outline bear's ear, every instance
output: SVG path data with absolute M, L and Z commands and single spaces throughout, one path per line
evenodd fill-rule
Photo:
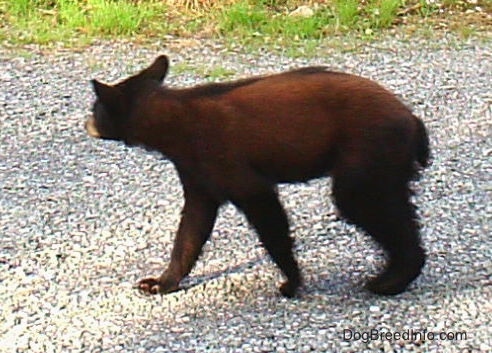
M 142 71 L 138 76 L 143 78 L 158 81 L 160 84 L 166 76 L 168 71 L 169 65 L 169 58 L 165 55 L 161 55 L 155 59 L 153 63 L 147 68 Z
M 120 90 L 116 87 L 104 84 L 94 79 L 91 82 L 93 86 L 94 91 L 97 97 L 102 104 L 108 108 L 113 109 L 117 107 L 121 101 L 121 94 Z
M 95 79 L 94 78 L 91 82 L 95 93 L 97 97 L 103 100 L 104 100 L 104 98 L 112 95 L 113 87 L 100 82 Z

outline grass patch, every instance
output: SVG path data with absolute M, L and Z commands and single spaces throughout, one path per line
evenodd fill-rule
M 92 0 L 81 1 L 73 0 L 11 0 L 2 2 L 0 9 L 0 14 L 7 24 L 4 31 L 8 31 L 6 37 L 20 43 L 32 43 L 69 42 L 73 40 L 79 40 L 103 37 L 122 37 L 134 35 L 144 32 L 147 28 L 152 27 L 159 18 L 158 8 L 163 5 L 152 1 L 126 1 Z
M 387 28 L 391 26 L 395 20 L 398 10 L 403 6 L 403 1 L 399 0 L 382 0 L 378 1 L 374 1 L 369 4 L 367 11 L 369 15 L 370 21 L 370 28 Z
M 262 7 L 258 6 L 252 6 L 245 1 L 243 1 L 232 5 L 230 8 L 220 11 L 216 14 L 218 21 L 218 31 L 222 34 L 230 34 L 233 36 L 243 36 L 244 34 L 253 35 L 260 29 L 267 24 L 269 17 L 266 10 Z
M 172 70 L 173 75 L 179 75 L 187 73 L 193 74 L 212 82 L 222 80 L 234 76 L 236 72 L 221 66 L 197 66 L 191 65 L 186 62 L 181 62 L 173 65 Z
M 196 68 L 185 61 L 184 62 L 174 63 L 172 67 L 172 74 L 180 76 L 179 75 L 186 73 L 194 73 L 196 72 Z
M 241 1 L 225 9 L 220 11 L 216 14 L 210 15 L 217 19 L 217 33 L 224 38 L 231 37 L 243 43 L 249 43 L 253 42 L 262 43 L 283 43 L 311 39 L 322 39 L 333 20 L 332 12 L 327 6 L 316 10 L 309 17 L 297 16 L 290 16 L 288 11 L 277 11 L 273 12 L 266 6 L 245 1 Z
M 358 0 L 337 0 L 334 2 L 335 14 L 337 15 L 336 19 L 336 23 L 337 27 L 349 28 L 356 24 L 358 20 L 359 14 L 359 4 Z
M 311 47 L 313 42 L 326 38 L 354 36 L 364 38 L 376 36 L 385 30 L 403 24 L 419 24 L 454 31 L 463 37 L 471 36 L 478 32 L 491 30 L 490 22 L 492 9 L 492 0 L 330 0 L 315 2 L 295 0 L 226 0 L 222 1 L 198 0 L 0 0 L 0 40 L 14 44 L 35 43 L 46 44 L 60 42 L 70 45 L 85 43 L 101 38 L 143 40 L 151 38 L 161 38 L 170 34 L 179 38 L 188 37 L 219 37 L 241 45 L 254 44 L 272 46 L 296 47 L 301 43 L 307 43 Z M 297 12 L 301 6 L 305 12 Z
M 335 0 L 335 8 L 337 29 L 343 32 L 356 31 L 366 33 L 372 33 L 392 26 L 396 21 L 398 15 L 398 11 L 404 7 L 404 0 L 370 0 L 366 1 L 363 7 L 358 0 Z
M 214 81 L 222 80 L 223 79 L 228 78 L 235 75 L 237 73 L 234 71 L 221 66 L 215 66 L 213 67 L 204 69 L 204 77 L 208 80 L 213 82 Z

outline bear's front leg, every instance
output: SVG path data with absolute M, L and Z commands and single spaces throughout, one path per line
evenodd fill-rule
M 182 212 L 182 216 L 172 252 L 170 264 L 160 277 L 151 277 L 140 280 L 137 285 L 137 289 L 146 294 L 164 294 L 179 290 L 179 284 L 184 277 L 189 274 L 194 266 L 204 244 L 208 239 L 212 230 L 220 204 L 204 193 L 189 187 L 184 187 L 185 203 Z

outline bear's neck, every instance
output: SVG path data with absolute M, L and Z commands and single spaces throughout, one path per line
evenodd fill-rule
M 131 145 L 139 145 L 149 150 L 158 151 L 171 160 L 178 160 L 186 158 L 191 153 L 190 149 L 196 136 L 199 132 L 199 128 L 195 114 L 192 109 L 193 103 L 185 102 L 174 92 L 166 90 L 165 92 L 160 91 L 152 92 L 145 97 L 137 100 L 129 120 L 127 135 L 127 143 Z

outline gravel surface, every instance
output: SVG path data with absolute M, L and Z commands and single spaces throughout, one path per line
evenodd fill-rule
M 0 352 L 402 352 L 490 352 L 492 348 L 492 242 L 491 238 L 492 190 L 492 43 L 476 40 L 402 41 L 394 38 L 351 52 L 321 49 L 314 59 L 292 58 L 266 52 L 250 55 L 211 43 L 140 46 L 102 43 L 80 51 L 0 50 Z M 378 297 L 361 289 L 367 274 L 376 273 L 383 263 L 381 250 L 357 229 L 337 220 L 330 198 L 330 182 L 327 178 L 302 185 L 281 186 L 280 192 L 291 219 L 299 260 L 306 282 L 299 299 L 289 300 L 279 297 L 277 288 L 281 277 L 241 214 L 229 206 L 223 208 L 211 239 L 192 274 L 184 283 L 187 289 L 166 296 L 144 297 L 131 288 L 143 276 L 158 274 L 167 264 L 183 201 L 179 182 L 171 164 L 153 153 L 87 137 L 82 127 L 94 98 L 88 80 L 95 77 L 110 83 L 149 64 L 160 53 L 169 54 L 174 64 L 199 68 L 224 67 L 241 77 L 256 73 L 268 73 L 309 64 L 326 64 L 336 69 L 371 77 L 397 93 L 429 127 L 435 161 L 416 185 L 416 199 L 424 226 L 422 232 L 429 259 L 421 277 L 403 294 L 393 298 Z M 200 70 L 176 73 L 172 67 L 168 83 L 181 87 L 205 81 Z M 419 332 L 417 338 L 367 339 L 369 330 L 392 333 Z M 347 341 L 349 331 L 356 334 Z

